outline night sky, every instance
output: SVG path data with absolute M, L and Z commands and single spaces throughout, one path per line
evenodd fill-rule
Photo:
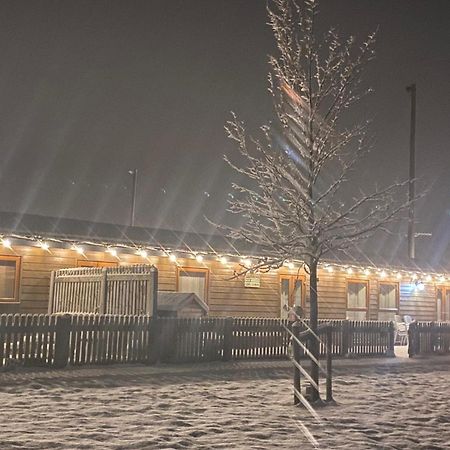
M 223 126 L 233 110 L 254 130 L 272 118 L 271 100 L 267 94 L 267 55 L 274 52 L 272 36 L 268 26 L 264 0 L 31 1 L 0 1 L 0 143 L 2 155 L 0 182 L 1 210 L 122 223 L 128 222 L 131 188 L 129 169 L 139 168 L 136 224 L 199 231 L 211 231 L 203 216 L 221 221 L 233 174 L 223 160 L 223 153 L 233 155 L 234 145 L 226 138 Z M 343 35 L 354 34 L 361 39 L 379 25 L 377 57 L 367 68 L 364 79 L 376 92 L 364 100 L 354 114 L 373 118 L 374 149 L 356 174 L 355 182 L 362 181 L 367 191 L 371 185 L 408 177 L 410 99 L 404 87 L 415 81 L 417 86 L 417 176 L 421 178 L 418 189 L 429 188 L 427 200 L 418 204 L 418 231 L 434 232 L 433 240 L 450 239 L 450 69 L 449 46 L 450 1 L 446 0 L 323 0 L 320 4 L 319 28 L 336 27 Z

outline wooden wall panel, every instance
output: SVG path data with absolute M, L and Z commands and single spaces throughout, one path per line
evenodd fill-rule
M 0 312 L 18 312 L 43 313 L 47 312 L 50 272 L 57 269 L 77 266 L 77 260 L 101 261 L 116 262 L 120 265 L 146 263 L 155 264 L 159 272 L 159 289 L 165 291 L 177 291 L 177 266 L 207 268 L 209 272 L 208 301 L 211 316 L 280 317 L 280 300 L 279 279 L 280 273 L 295 276 L 298 271 L 285 268 L 265 274 L 261 274 L 261 284 L 259 288 L 245 287 L 243 278 L 232 279 L 234 272 L 240 266 L 231 264 L 223 265 L 219 262 L 209 260 L 201 264 L 193 259 L 178 259 L 176 264 L 163 257 L 150 257 L 145 260 L 137 255 L 120 255 L 116 258 L 106 252 L 87 252 L 83 257 L 70 249 L 52 249 L 48 251 L 32 246 L 15 246 L 12 250 L 4 249 L 1 254 L 21 256 L 20 288 L 19 292 L 20 304 L 0 304 Z M 368 277 L 354 272 L 351 276 L 341 270 L 330 273 L 319 268 L 318 276 L 319 318 L 345 318 L 347 298 L 347 277 L 364 280 Z M 435 286 L 427 283 L 424 290 L 417 289 L 414 283 L 402 282 L 399 289 L 400 301 L 400 314 L 408 314 L 419 320 L 436 320 Z M 378 279 L 372 274 L 369 283 L 369 319 L 377 319 L 378 311 Z M 307 274 L 302 269 L 298 274 L 305 277 L 305 286 L 306 314 L 309 314 L 309 283 Z

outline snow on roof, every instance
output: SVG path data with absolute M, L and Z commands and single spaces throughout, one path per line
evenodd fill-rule
M 173 292 L 168 292 L 158 291 L 158 311 L 177 311 L 181 309 L 186 305 L 192 302 L 196 304 L 208 314 L 209 308 L 195 293 Z

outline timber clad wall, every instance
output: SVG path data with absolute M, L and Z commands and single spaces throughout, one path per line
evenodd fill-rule
M 211 316 L 257 317 L 280 317 L 280 275 L 296 276 L 298 269 L 290 270 L 286 268 L 260 275 L 260 288 L 245 287 L 243 278 L 230 279 L 238 265 L 223 265 L 217 261 L 206 260 L 201 264 L 192 259 L 178 259 L 176 264 L 166 258 L 150 257 L 145 262 L 156 265 L 159 272 L 159 291 L 177 291 L 177 267 L 205 268 L 209 271 L 206 302 L 209 306 Z M 120 254 L 120 260 L 105 252 L 86 252 L 84 257 L 69 249 L 52 248 L 48 251 L 33 246 L 14 246 L 13 250 L 3 249 L 2 256 L 21 256 L 21 267 L 19 296 L 20 302 L 15 304 L 0 303 L 0 312 L 47 313 L 48 303 L 50 274 L 52 270 L 77 266 L 79 261 L 103 261 L 114 265 L 141 264 L 145 261 L 139 256 Z M 378 305 L 379 281 L 375 276 L 371 278 L 361 274 L 348 275 L 344 272 L 337 270 L 331 273 L 319 269 L 319 310 L 320 318 L 346 319 L 348 280 L 368 282 L 368 305 L 367 320 L 378 320 Z M 421 291 L 414 288 L 414 284 L 401 282 L 399 290 L 399 314 L 408 314 L 419 320 L 436 320 L 436 294 L 434 284 L 425 284 L 425 289 Z M 298 275 L 305 277 L 305 314 L 309 312 L 308 277 L 302 269 Z M 399 283 L 397 281 L 387 278 L 383 282 Z

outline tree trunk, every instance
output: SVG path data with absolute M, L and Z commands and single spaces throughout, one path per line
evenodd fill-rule
M 310 272 L 310 327 L 313 333 L 318 334 L 318 307 L 317 284 L 317 259 L 312 259 L 309 266 Z M 318 360 L 319 356 L 319 341 L 313 336 L 310 341 L 310 350 L 312 355 Z M 312 361 L 311 370 L 311 376 L 314 382 L 319 386 L 319 369 L 318 364 Z M 318 390 L 311 386 L 311 402 L 316 402 L 321 398 Z

